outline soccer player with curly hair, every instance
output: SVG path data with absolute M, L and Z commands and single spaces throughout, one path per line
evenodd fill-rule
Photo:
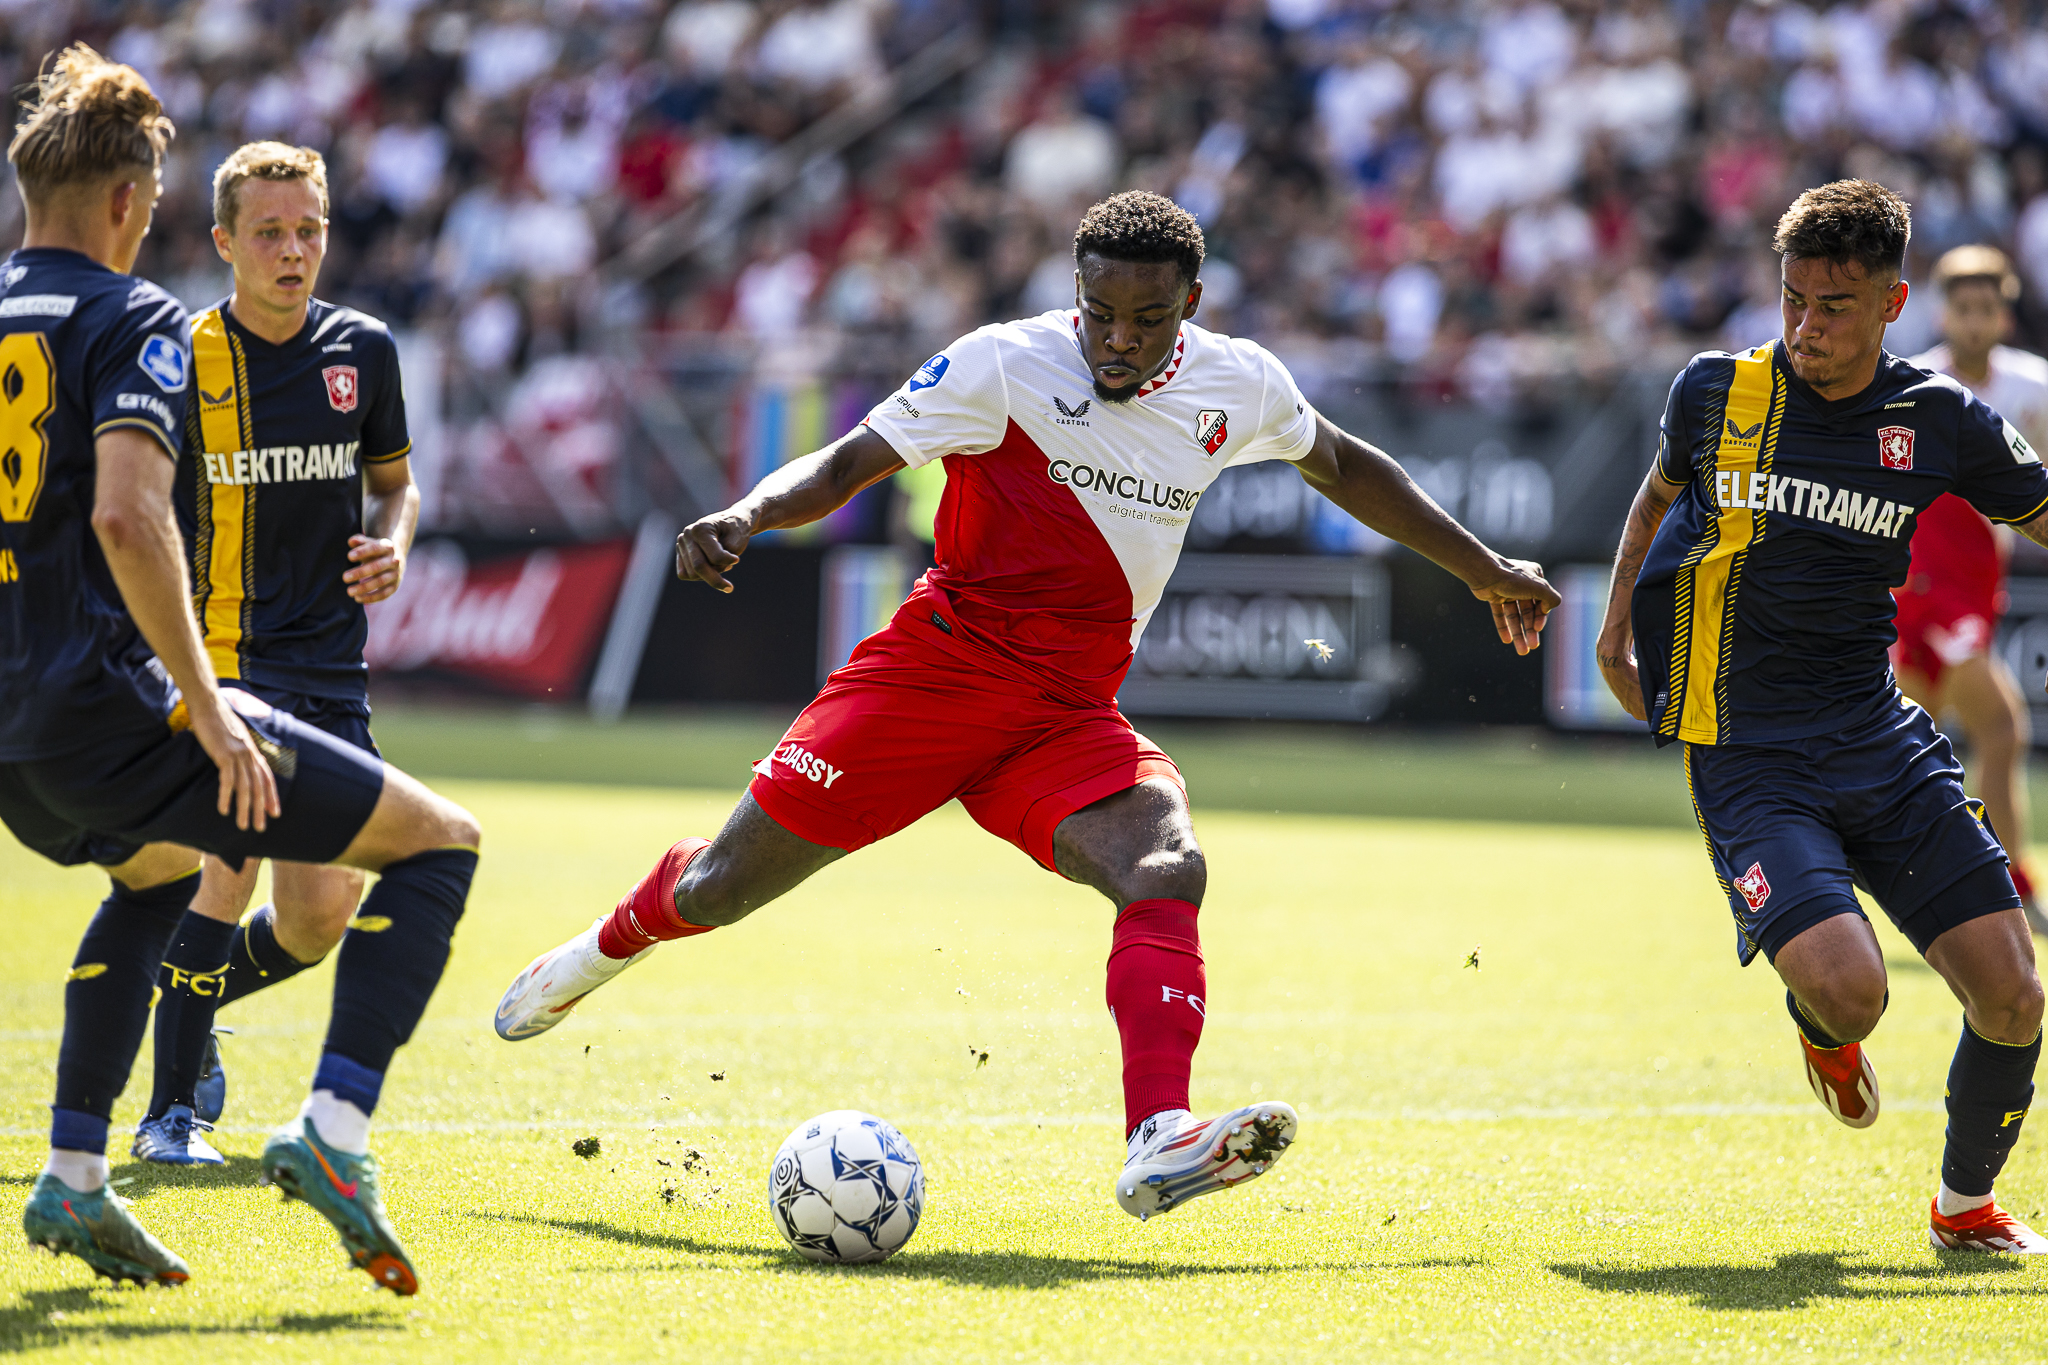
M 1051 871 L 1100 891 L 1115 907 L 1105 995 L 1122 1042 L 1127 1155 L 1114 1195 L 1140 1219 L 1262 1173 L 1294 1137 L 1296 1113 L 1282 1102 L 1255 1103 L 1205 1121 L 1189 1115 L 1190 1064 L 1209 1008 L 1197 922 L 1207 877 L 1178 769 L 1118 712 L 1114 697 L 1177 560 L 1196 502 L 1224 467 L 1282 459 L 1345 511 L 1453 572 L 1491 609 L 1500 639 L 1527 654 L 1558 598 L 1536 565 L 1497 556 L 1423 494 L 1390 458 L 1317 415 L 1267 350 L 1196 326 L 1205 243 L 1195 219 L 1161 196 L 1127 191 L 1092 207 L 1075 236 L 1077 307 L 979 329 L 934 356 L 845 438 L 770 475 L 736 505 L 694 522 L 677 537 L 677 574 L 723 591 L 754 534 L 815 522 L 894 471 L 942 460 L 947 482 L 937 521 L 937 561 L 887 627 L 862 643 L 766 758 L 721 833 L 677 842 L 615 909 L 520 972 L 502 998 L 495 1026 L 508 1041 L 536 1036 L 658 944 L 731 925 L 834 861 L 958 798 L 977 822 Z
M 2003 851 L 1931 716 L 1899 694 L 1889 662 L 1896 587 L 1906 579 L 1915 522 L 1946 493 L 2048 545 L 2048 475 L 2025 436 L 1957 381 L 1884 352 L 1884 331 L 1905 305 L 1909 206 L 1882 185 L 1851 179 L 1806 190 L 1780 219 L 1773 245 L 1782 259 L 1782 338 L 1743 352 L 1698 355 L 1673 383 L 1656 455 L 1623 532 L 1597 653 L 1610 689 L 1662 744 L 1682 742 L 1695 811 L 1736 924 L 1739 963 L 1764 955 L 1782 978 L 1812 1090 L 1837 1120 L 1859 1130 L 1879 1117 L 1877 1074 L 1861 1046 L 1889 1004 L 1884 956 L 1852 888 L 1862 885 L 1964 1004 L 1964 1022 L 1947 1083 L 1948 1135 L 1928 1233 L 1936 1249 L 2048 1253 L 2048 1241 L 1998 1207 L 1992 1192 L 2031 1104 L 2044 1002 L 2030 935 Z

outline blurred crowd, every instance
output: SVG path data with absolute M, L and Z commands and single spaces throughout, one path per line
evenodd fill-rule
M 1668 367 L 1705 344 L 1751 345 L 1777 328 L 1770 225 L 1798 188 L 1845 174 L 1880 179 L 1915 204 L 1914 279 L 1949 245 L 1990 240 L 2011 250 L 2027 282 L 2022 341 L 2048 334 L 2048 35 L 2040 0 L 1453 0 L 181 0 L 0 0 L 0 56 L 24 82 L 47 51 L 80 36 L 147 73 L 180 126 L 159 221 L 139 268 L 196 305 L 220 296 L 228 279 L 206 236 L 210 171 L 237 142 L 267 136 L 320 147 L 331 162 L 333 242 L 323 292 L 440 339 L 452 386 L 504 387 L 549 358 L 589 350 L 596 316 L 652 338 L 886 369 L 984 321 L 1071 303 L 1070 231 L 1080 208 L 1110 189 L 1137 185 L 1173 195 L 1208 231 L 1207 320 L 1280 349 L 1312 390 L 1373 382 L 1505 408 L 1636 365 Z M 715 241 L 642 277 L 604 272 L 623 249 L 745 191 L 782 143 L 819 120 L 887 94 L 890 74 L 934 42 L 965 31 L 981 44 L 963 73 L 826 155 Z M 1893 337 L 1902 352 L 1932 340 L 1932 311 L 1923 292 Z M 19 205 L 7 195 L 0 232 L 18 231 Z

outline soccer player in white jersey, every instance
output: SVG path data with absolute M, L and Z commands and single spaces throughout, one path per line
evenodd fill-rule
M 2031 738 L 2028 712 L 2016 678 L 1991 648 L 1996 624 L 2006 605 L 2005 576 L 2012 538 L 1959 497 L 1944 494 L 1917 519 L 1907 580 L 1894 594 L 1898 605 L 1893 664 L 1901 691 L 1938 718 L 1951 711 L 1959 720 L 1971 747 L 1971 782 L 2011 860 L 2011 873 L 2033 931 L 2048 933 L 2026 864 L 2030 812 L 2024 774 Z M 2014 425 L 2036 449 L 2048 448 L 2048 359 L 2001 344 L 2011 331 L 2020 282 L 2005 254 L 1990 246 L 1974 245 L 1953 248 L 1937 262 L 1933 279 L 1942 292 L 1945 342 L 1911 362 L 1960 381 Z
M 1128 191 L 1091 208 L 1075 236 L 1078 309 L 979 329 L 935 356 L 844 439 L 773 473 L 735 506 L 695 522 L 678 536 L 678 574 L 722 590 L 753 534 L 816 521 L 894 471 L 943 459 L 947 483 L 937 523 L 937 561 L 887 628 L 864 641 L 766 759 L 720 834 L 677 842 L 611 913 L 521 971 L 502 998 L 495 1026 L 508 1041 L 536 1036 L 657 944 L 732 924 L 842 856 L 899 830 L 951 799 L 1047 869 L 1101 891 L 1116 907 L 1106 995 L 1122 1044 L 1128 1158 L 1114 1188 L 1121 1207 L 1140 1218 L 1261 1174 L 1292 1140 L 1297 1115 L 1283 1102 L 1256 1103 L 1204 1121 L 1189 1115 L 1189 1074 L 1209 1003 L 1196 924 L 1207 876 L 1178 769 L 1117 712 L 1114 695 L 1176 562 L 1194 506 L 1224 467 L 1274 459 L 1292 461 L 1309 483 L 1348 512 L 1455 573 L 1492 611 L 1500 639 L 1527 654 L 1558 597 L 1536 565 L 1497 556 L 1424 495 L 1388 456 L 1321 419 L 1268 351 L 1195 326 L 1204 243 L 1197 222 L 1166 198 Z

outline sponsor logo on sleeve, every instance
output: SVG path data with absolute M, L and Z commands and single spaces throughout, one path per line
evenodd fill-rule
M 2007 446 L 2017 464 L 2041 464 L 2040 456 L 2020 432 L 2015 427 L 2010 420 L 2003 420 L 2003 434 Z
M 1912 428 L 1900 426 L 1883 426 L 1877 432 L 1880 461 L 1884 468 L 1895 470 L 1912 470 L 1915 433 Z
M 1221 410 L 1203 410 L 1198 413 L 1195 430 L 1195 438 L 1208 455 L 1214 456 L 1228 438 L 1226 413 Z
M 1771 889 L 1760 863 L 1755 863 L 1744 873 L 1734 879 L 1734 884 L 1752 912 L 1760 910 L 1771 896 Z
M 358 373 L 356 367 L 336 365 L 323 369 L 322 374 L 331 408 L 338 412 L 346 413 L 355 410 L 358 400 Z
M 906 385 L 907 390 L 914 391 L 931 388 L 939 384 L 950 366 L 950 359 L 943 352 L 932 357 L 923 365 Z
M 178 342 L 161 334 L 153 334 L 145 340 L 138 356 L 138 366 L 166 393 L 181 393 L 187 385 L 188 357 L 185 348 Z
M 116 399 L 117 410 L 127 411 L 141 411 L 150 415 L 167 431 L 177 425 L 167 404 L 153 396 L 140 393 L 120 393 Z

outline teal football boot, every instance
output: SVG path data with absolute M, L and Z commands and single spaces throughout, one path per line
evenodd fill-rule
M 368 1273 L 376 1284 L 401 1296 L 414 1295 L 418 1287 L 415 1271 L 386 1216 L 381 1198 L 377 1163 L 372 1155 L 356 1156 L 324 1144 L 311 1120 L 300 1118 L 270 1137 L 260 1160 L 264 1176 L 289 1198 L 304 1200 L 333 1225 L 354 1265 Z
M 74 1255 L 85 1261 L 95 1273 L 115 1281 L 129 1280 L 139 1284 L 181 1285 L 190 1277 L 189 1267 L 145 1229 L 134 1216 L 128 1203 L 107 1187 L 87 1194 L 75 1190 L 47 1171 L 37 1178 L 23 1213 L 23 1226 L 30 1242 L 58 1254 Z

